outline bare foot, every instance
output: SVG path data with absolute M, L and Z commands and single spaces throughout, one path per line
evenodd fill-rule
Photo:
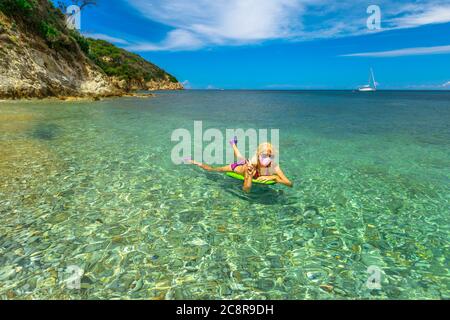
M 198 166 L 201 167 L 203 166 L 203 164 L 194 160 L 189 157 L 183 159 L 185 164 L 193 164 Z

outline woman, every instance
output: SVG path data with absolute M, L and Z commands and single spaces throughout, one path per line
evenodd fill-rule
M 235 156 L 240 160 L 232 164 L 222 167 L 212 167 L 208 165 L 197 162 L 193 160 L 188 160 L 189 162 L 198 166 L 207 171 L 220 172 L 234 172 L 244 176 L 243 190 L 246 192 L 250 192 L 252 185 L 252 179 L 262 182 L 267 181 L 272 181 L 292 187 L 293 183 L 286 177 L 280 167 L 275 161 L 276 152 L 271 144 L 267 142 L 260 144 L 257 149 L 255 156 L 250 160 L 245 159 L 237 148 L 237 138 L 235 137 L 230 143 L 234 151 Z

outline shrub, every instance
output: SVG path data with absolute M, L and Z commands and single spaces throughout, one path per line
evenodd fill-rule
M 51 43 L 55 42 L 59 39 L 60 33 L 54 26 L 50 24 L 45 21 L 43 21 L 40 26 L 40 30 L 43 37 L 46 41 Z
M 36 5 L 37 5 L 35 0 L 2 0 L 0 3 L 0 10 L 6 13 L 11 14 L 30 14 L 35 7 L 36 9 Z
M 88 40 L 84 37 L 78 32 L 74 30 L 71 30 L 70 32 L 70 36 L 77 42 L 80 48 L 85 54 L 89 54 L 89 48 L 90 48 Z

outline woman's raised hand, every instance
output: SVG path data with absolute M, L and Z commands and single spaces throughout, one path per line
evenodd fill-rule
M 249 160 L 246 160 L 247 168 L 247 174 L 251 176 L 252 177 L 253 177 L 256 171 L 256 169 L 253 165 Z

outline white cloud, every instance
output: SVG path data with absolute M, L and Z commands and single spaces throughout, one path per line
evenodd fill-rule
M 209 45 L 239 44 L 256 42 L 264 40 L 289 37 L 299 24 L 299 15 L 304 1 L 296 0 L 218 0 L 214 1 L 206 0 L 191 1 L 187 0 L 157 0 L 150 2 L 142 0 L 131 0 L 130 2 L 148 18 L 174 28 L 174 30 L 168 33 L 166 39 L 159 43 L 142 43 L 130 48 L 138 51 L 167 50 L 188 50 L 197 49 Z
M 422 55 L 445 54 L 450 54 L 450 44 L 445 46 L 424 47 L 408 48 L 388 51 L 370 52 L 360 53 L 356 53 L 341 55 L 344 57 L 380 57 L 378 58 L 387 57 L 394 57 L 405 56 Z
M 400 17 L 389 20 L 389 22 L 398 28 L 408 28 L 431 24 L 444 23 L 450 22 L 450 5 L 436 6 L 419 6 L 407 7 L 411 9 L 404 15 Z
M 368 34 L 396 29 L 419 27 L 426 24 L 450 22 L 450 6 L 447 0 L 418 0 L 412 3 L 408 0 L 378 0 L 382 15 L 382 30 L 368 31 L 366 21 L 369 16 L 366 12 L 368 1 L 302 0 L 153 0 L 128 0 L 144 17 L 173 28 L 160 43 L 142 41 L 128 48 L 137 51 L 180 50 L 195 50 L 210 46 L 254 44 L 269 40 L 282 39 L 292 41 L 302 41 L 323 38 L 332 38 Z
M 119 44 L 128 45 L 129 43 L 129 42 L 123 39 L 115 37 L 110 36 L 105 34 L 95 33 L 83 33 L 84 36 L 95 39 L 103 40 L 114 43 Z
M 192 50 L 200 48 L 203 46 L 203 42 L 193 33 L 189 31 L 180 29 L 176 29 L 168 33 L 167 37 L 162 42 L 158 43 L 141 43 L 128 46 L 126 49 L 133 51 L 159 51 L 182 50 Z
M 431 83 L 427 84 L 415 84 L 407 85 L 402 88 L 398 88 L 398 89 L 420 90 L 449 90 L 446 88 L 450 87 L 450 80 L 449 82 L 442 84 Z M 397 88 L 393 88 L 393 89 L 397 89 Z

